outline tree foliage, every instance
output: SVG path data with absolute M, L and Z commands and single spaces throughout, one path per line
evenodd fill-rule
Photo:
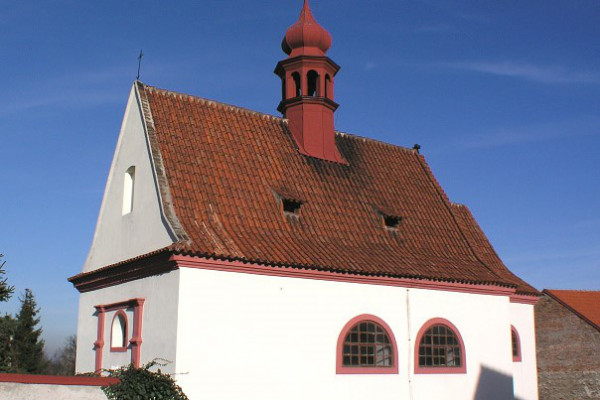
M 10 315 L 7 314 L 0 318 L 0 373 L 6 373 L 15 372 L 15 355 L 13 343 L 16 326 L 16 320 Z
M 21 307 L 16 319 L 15 336 L 14 334 L 13 346 L 15 357 L 16 372 L 33 374 L 45 372 L 47 364 L 44 354 L 44 342 L 41 338 L 42 329 L 38 327 L 40 320 L 38 316 L 40 310 L 37 306 L 33 293 L 30 289 L 26 289 L 23 297 L 20 299 L 21 303 Z
M 6 261 L 2 261 L 1 258 L 5 256 L 0 253 L 0 302 L 4 302 L 8 300 L 12 295 L 14 291 L 14 286 L 9 285 L 7 279 L 2 277 L 6 272 L 4 268 Z
M 170 375 L 162 373 L 159 368 L 157 373 L 150 370 L 153 366 L 165 366 L 155 360 L 139 368 L 137 368 L 131 365 L 112 370 L 108 370 L 109 376 L 119 378 L 121 383 L 102 388 L 109 400 L 189 400 Z
M 16 324 L 16 322 L 12 316 L 8 314 L 6 314 L 0 318 L 0 372 L 12 372 L 14 367 L 14 359 L 13 342 Z M 9 285 L 7 279 L 2 277 L 6 272 L 4 269 L 6 262 L 1 260 L 4 255 L 0 253 L 0 302 L 4 302 L 10 299 L 14 291 L 14 286 Z
M 63 347 L 57 350 L 48 368 L 48 373 L 56 375 L 70 376 L 75 374 L 76 343 L 76 335 L 72 335 L 67 338 Z

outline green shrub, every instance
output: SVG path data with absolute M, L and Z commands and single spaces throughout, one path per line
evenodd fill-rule
M 166 366 L 155 360 L 136 369 L 131 363 L 129 366 L 107 371 L 109 377 L 115 377 L 120 379 L 120 383 L 102 388 L 104 392 L 109 400 L 189 400 L 170 375 L 162 373 L 159 368 L 157 372 L 149 371 L 153 366 Z

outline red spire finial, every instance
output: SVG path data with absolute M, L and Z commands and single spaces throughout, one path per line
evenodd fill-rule
M 315 19 L 309 6 L 308 0 L 304 0 L 303 6 L 298 21 L 288 29 L 282 43 L 282 48 L 284 52 L 292 57 L 300 55 L 316 55 L 320 56 L 324 55 L 330 47 L 332 41 L 331 36 L 328 31 L 323 28 Z

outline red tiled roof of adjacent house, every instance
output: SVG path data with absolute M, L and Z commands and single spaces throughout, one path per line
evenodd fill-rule
M 452 205 L 431 172 L 422 155 L 412 150 L 348 134 L 336 133 L 336 143 L 348 166 L 301 155 L 283 119 L 195 97 L 154 88 L 137 82 L 166 216 L 180 240 L 171 249 L 184 253 L 267 264 L 297 266 L 349 273 L 499 285 L 513 287 L 525 293 L 537 294 L 536 290 L 512 274 L 502 263 L 466 208 Z M 284 215 L 281 198 L 301 201 L 298 215 Z M 384 216 L 398 216 L 398 228 L 385 228 Z
M 563 290 L 549 290 L 545 289 L 543 292 L 559 302 L 581 318 L 600 331 L 600 291 Z

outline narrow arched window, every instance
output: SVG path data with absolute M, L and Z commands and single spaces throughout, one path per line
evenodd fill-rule
M 296 97 L 300 97 L 302 95 L 301 88 L 301 81 L 300 74 L 297 72 L 293 72 L 292 75 L 291 75 L 295 85 L 295 95 Z
M 312 70 L 307 73 L 308 96 L 317 96 L 319 95 L 318 90 L 318 80 L 319 76 L 317 72 L 313 70 Z
M 337 358 L 337 373 L 397 373 L 397 350 L 395 340 L 389 327 L 384 321 L 375 316 L 366 314 L 354 318 L 344 326 L 338 339 Z
M 325 96 L 326 98 L 330 98 L 331 94 L 331 79 L 329 75 L 330 74 L 326 74 L 325 79 Z
M 127 170 L 124 175 L 123 198 L 122 211 L 122 215 L 132 212 L 133 208 L 134 194 L 135 172 L 135 167 L 131 165 Z
M 111 341 L 110 339 L 111 347 L 111 351 L 126 351 L 127 343 L 127 316 L 122 310 L 118 310 L 115 314 L 112 321 L 111 330 Z
M 511 326 L 511 338 L 512 356 L 513 362 L 520 362 L 521 360 L 521 347 L 519 334 L 514 326 Z
M 462 373 L 466 372 L 466 363 L 464 345 L 461 337 L 456 327 L 446 320 L 439 318 L 435 318 L 424 324 L 417 335 L 415 357 L 415 373 Z

